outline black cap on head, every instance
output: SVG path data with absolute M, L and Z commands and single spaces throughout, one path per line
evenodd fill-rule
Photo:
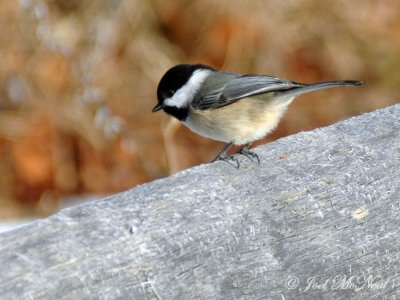
M 160 107 L 165 99 L 170 97 L 180 88 L 187 83 L 193 73 L 194 72 L 199 69 L 206 69 L 215 70 L 208 66 L 200 64 L 190 65 L 192 64 L 180 64 L 173 67 L 166 72 L 161 79 L 158 85 L 157 91 L 158 105 Z

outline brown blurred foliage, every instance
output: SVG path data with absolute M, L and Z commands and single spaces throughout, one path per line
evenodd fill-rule
M 34 214 L 45 215 L 56 211 L 66 194 L 104 194 L 119 191 L 211 159 L 222 145 L 195 135 L 175 121 L 161 114 L 151 114 L 150 110 L 155 103 L 155 90 L 159 79 L 168 68 L 177 63 L 203 63 L 232 71 L 273 75 L 302 82 L 342 79 L 366 80 L 367 87 L 329 90 L 307 95 L 295 102 L 278 128 L 267 140 L 331 123 L 347 117 L 398 102 L 397 90 L 400 80 L 400 2 L 396 0 L 367 1 L 363 0 L 346 1 L 292 0 L 288 1 L 190 0 L 163 1 L 159 0 L 80 1 L 76 0 L 21 0 L 0 1 L 0 219 Z

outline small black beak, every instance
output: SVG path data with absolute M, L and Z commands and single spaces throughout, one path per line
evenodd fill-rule
M 152 112 L 156 112 L 162 109 L 163 109 L 163 107 L 159 102 L 152 110 Z

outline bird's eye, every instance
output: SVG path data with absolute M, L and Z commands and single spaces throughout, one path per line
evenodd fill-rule
M 166 93 L 167 98 L 169 98 L 173 96 L 175 92 L 173 91 L 175 90 L 168 90 Z

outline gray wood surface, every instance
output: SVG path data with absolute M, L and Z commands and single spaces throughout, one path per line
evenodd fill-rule
M 101 201 L 66 209 L 51 217 L 0 235 L 0 299 L 323 299 L 400 299 L 400 104 L 391 107 L 344 121 L 328 127 L 290 136 L 255 149 L 262 162 L 260 166 L 242 157 L 239 171 L 225 162 L 202 165 L 107 198 Z

